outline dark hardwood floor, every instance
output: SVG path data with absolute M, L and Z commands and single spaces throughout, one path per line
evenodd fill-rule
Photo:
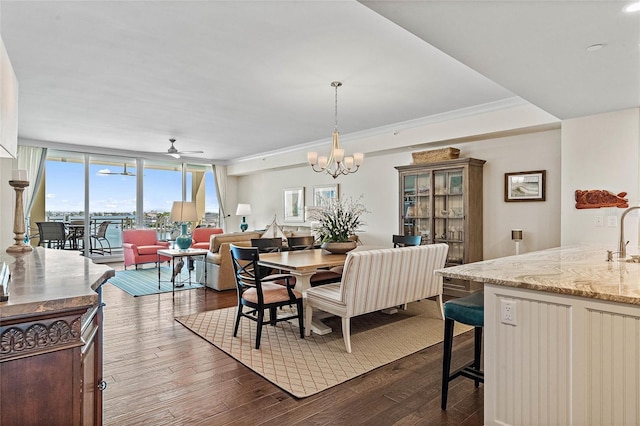
M 477 390 L 469 379 L 459 378 L 450 383 L 448 411 L 440 410 L 442 344 L 433 346 L 305 399 L 296 399 L 174 321 L 174 317 L 202 311 L 234 306 L 237 300 L 233 291 L 222 292 L 194 290 L 177 292 L 174 304 L 170 293 L 135 298 L 107 283 L 103 288 L 103 297 L 106 304 L 104 327 L 104 376 L 108 386 L 104 393 L 104 424 L 109 425 L 136 425 L 141 424 L 164 425 L 344 425 L 483 425 L 483 385 Z M 457 368 L 473 356 L 473 331 L 455 338 L 453 368 Z M 116 269 L 122 269 L 122 264 L 111 264 Z

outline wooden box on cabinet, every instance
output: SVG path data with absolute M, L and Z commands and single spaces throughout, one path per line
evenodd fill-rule
M 449 244 L 449 249 L 446 266 L 453 266 L 483 260 L 483 166 L 486 161 L 472 158 L 462 158 L 425 164 L 416 164 L 396 167 L 399 173 L 399 232 L 403 235 L 422 235 L 422 245 L 443 242 Z M 464 296 L 480 289 L 479 284 L 462 280 L 444 280 L 444 293 L 453 296 Z

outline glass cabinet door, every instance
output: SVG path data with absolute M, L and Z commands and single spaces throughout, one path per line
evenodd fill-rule
M 431 198 L 431 173 L 411 175 L 403 176 L 403 196 L 404 200 L 403 213 L 403 235 L 422 235 L 422 244 L 426 244 L 432 242 L 431 235 L 431 214 L 430 210 Z
M 464 217 L 465 219 L 463 184 L 463 169 L 451 169 L 453 170 L 439 171 L 434 172 L 434 242 L 443 242 L 449 244 L 449 250 L 447 258 L 447 264 L 462 264 L 464 257 Z

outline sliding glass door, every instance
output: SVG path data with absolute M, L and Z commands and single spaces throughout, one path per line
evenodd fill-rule
M 42 201 L 34 204 L 30 234 L 34 234 L 35 221 L 64 221 L 70 230 L 79 230 L 81 223 L 86 224 L 85 235 L 97 234 L 101 223 L 109 221 L 105 236 L 112 248 L 117 250 L 121 248 L 121 230 L 132 227 L 156 228 L 160 238 L 170 240 L 178 228 L 169 218 L 172 202 L 183 200 L 196 202 L 199 220 L 191 226 L 219 226 L 219 210 L 215 183 L 211 166 L 101 155 L 93 155 L 49 149 L 43 186 L 40 197 Z M 76 238 L 75 248 L 91 247 L 91 238 Z M 88 203 L 84 202 L 87 193 Z M 85 182 L 88 188 L 85 192 Z M 85 160 L 87 165 L 85 174 Z

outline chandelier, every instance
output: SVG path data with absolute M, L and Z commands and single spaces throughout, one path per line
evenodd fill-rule
M 307 156 L 309 164 L 314 172 L 323 172 L 333 177 L 334 179 L 341 175 L 346 175 L 356 172 L 362 164 L 364 155 L 363 153 L 354 153 L 353 156 L 344 157 L 344 149 L 341 149 L 339 145 L 338 118 L 337 120 L 338 87 L 342 87 L 342 83 L 338 81 L 334 81 L 330 85 L 335 88 L 335 126 L 333 134 L 333 139 L 331 152 L 329 157 L 323 156 L 318 157 L 317 152 L 308 152 Z

